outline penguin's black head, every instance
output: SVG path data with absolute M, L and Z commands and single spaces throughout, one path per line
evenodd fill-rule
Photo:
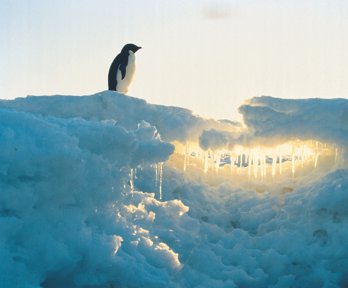
M 126 44 L 123 48 L 121 52 L 122 53 L 129 53 L 127 52 L 132 51 L 134 53 L 143 47 L 140 47 L 134 44 Z

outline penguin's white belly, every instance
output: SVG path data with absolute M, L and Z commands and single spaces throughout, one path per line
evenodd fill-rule
M 122 80 L 122 74 L 120 70 L 118 68 L 117 75 L 117 85 L 116 90 L 119 92 L 126 93 L 128 92 L 128 88 L 132 81 L 133 80 L 136 66 L 135 65 L 135 57 L 134 53 L 130 51 L 129 53 L 128 62 L 126 69 L 125 77 Z

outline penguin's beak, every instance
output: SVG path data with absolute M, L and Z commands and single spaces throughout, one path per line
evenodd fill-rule
M 142 47 L 138 47 L 138 50 L 142 49 Z

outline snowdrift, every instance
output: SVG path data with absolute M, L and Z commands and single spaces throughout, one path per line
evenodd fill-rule
M 0 278 L 0 287 L 286 287 L 344 287 L 348 285 L 348 251 L 345 244 L 348 239 L 348 176 L 347 171 L 348 99 L 324 99 L 288 100 L 265 97 L 254 98 L 241 106 L 245 124 L 202 118 L 185 109 L 148 104 L 144 100 L 106 91 L 91 96 L 37 96 L 0 101 Z M 291 154 L 273 155 L 274 147 L 280 147 L 285 143 L 291 143 Z M 305 173 L 294 170 L 301 166 Z

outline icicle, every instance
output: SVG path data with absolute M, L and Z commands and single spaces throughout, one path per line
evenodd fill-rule
M 316 147 L 315 156 L 314 165 L 315 169 L 317 167 L 319 154 L 318 152 L 319 148 L 319 143 L 320 142 L 316 141 Z
M 157 189 L 158 185 L 158 164 L 154 164 L 155 170 L 155 186 Z
M 261 173 L 262 179 L 264 179 L 265 178 L 267 174 L 266 169 L 267 168 L 266 165 L 266 153 L 265 155 L 264 151 L 262 151 L 261 156 L 261 170 L 262 168 Z
M 131 193 L 135 192 L 134 191 L 134 170 L 132 167 L 130 170 L 130 185 Z
M 187 167 L 189 164 L 189 144 L 186 143 L 185 147 L 184 162 L 184 171 L 186 171 Z
M 338 149 L 336 146 L 335 151 L 335 163 L 337 163 L 338 159 Z
M 251 173 L 251 163 L 252 165 L 251 160 L 251 153 L 252 152 L 248 151 L 248 176 L 250 179 Z
M 274 177 L 276 173 L 276 168 L 277 156 L 273 155 L 272 160 L 272 177 Z
M 231 155 L 233 155 L 232 152 L 229 152 L 230 158 L 230 168 L 231 174 L 233 174 L 234 160 L 233 156 Z
M 239 175 L 240 175 L 240 171 L 241 169 L 240 170 L 241 163 L 240 165 L 241 158 L 239 157 L 241 157 L 239 152 L 238 152 L 235 157 L 235 158 L 236 174 Z
M 208 171 L 208 166 L 209 162 L 208 164 L 209 158 L 209 153 L 210 152 L 206 151 L 204 153 L 204 173 L 207 173 Z
M 254 153 L 253 155 L 253 168 L 254 176 L 257 180 L 258 172 L 258 160 L 256 155 Z
M 293 151 L 292 156 L 292 174 L 294 177 L 295 171 L 295 154 Z
M 282 154 L 280 154 L 279 157 L 279 173 L 281 176 L 282 172 L 282 157 L 283 159 Z
M 304 164 L 304 158 L 305 152 L 304 154 L 305 149 L 304 145 L 302 145 L 301 150 L 301 168 L 303 168 Z
M 163 173 L 163 162 L 160 162 L 154 165 L 155 169 L 155 187 L 158 191 L 159 195 L 159 199 L 162 200 L 162 191 Z
M 245 151 L 242 156 L 242 167 L 245 168 L 247 164 L 247 155 Z
M 217 173 L 218 173 L 220 165 L 221 155 L 221 154 L 222 153 L 218 152 L 214 154 L 215 162 L 215 168 Z
M 159 178 L 159 199 L 162 200 L 162 192 L 163 176 L 163 162 L 160 162 L 158 165 L 159 172 L 158 170 Z
M 317 151 L 315 155 L 314 165 L 315 169 L 317 167 L 319 155 Z
M 263 155 L 264 156 L 262 152 L 260 152 L 260 168 L 261 180 L 265 179 L 264 178 L 264 159 Z
M 296 161 L 301 159 L 302 152 L 300 151 L 302 151 L 300 146 L 296 148 Z

